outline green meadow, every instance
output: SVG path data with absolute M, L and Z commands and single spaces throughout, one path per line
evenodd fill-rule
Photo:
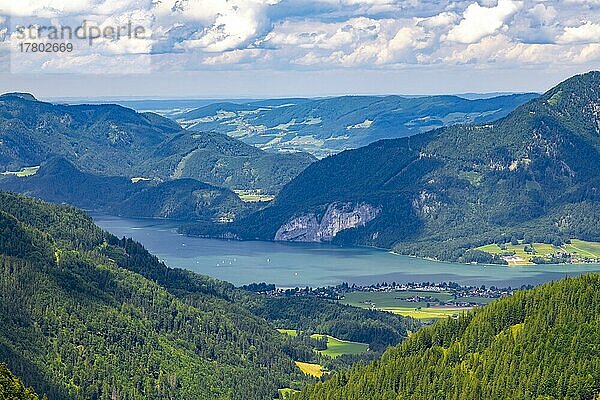
M 300 391 L 289 388 L 283 388 L 278 390 L 280 396 L 278 397 L 281 399 L 288 400 L 286 399 L 291 399 L 293 395 L 299 392 Z
M 409 290 L 411 291 L 377 292 L 355 292 L 347 293 L 341 303 L 357 307 L 373 309 L 383 309 L 400 307 L 401 308 L 410 308 L 427 307 L 427 301 L 411 302 L 406 300 L 417 296 L 422 297 L 431 297 L 442 303 L 454 298 L 449 292 L 430 292 Z
M 26 177 L 31 176 L 36 174 L 40 167 L 39 166 L 35 166 L 33 167 L 26 167 L 19 171 L 8 171 L 0 173 L 2 175 L 14 175 L 18 177 Z
M 329 335 L 317 334 L 312 334 L 311 337 L 316 339 L 320 339 L 327 336 L 327 349 L 323 350 L 316 350 L 321 354 L 334 358 L 344 354 L 360 354 L 368 350 L 368 344 L 343 340 Z M 294 337 L 298 335 L 298 331 L 291 329 L 276 329 L 280 332 Z
M 307 363 L 298 361 L 295 361 L 295 363 L 302 372 L 308 375 L 319 378 L 325 374 L 326 372 L 320 364 Z
M 411 290 L 409 291 L 383 292 L 353 292 L 346 294 L 344 299 L 340 302 L 353 306 L 390 312 L 401 315 L 423 320 L 431 320 L 459 316 L 463 311 L 471 309 L 467 307 L 460 307 L 438 306 L 427 301 L 411 302 L 406 300 L 416 296 L 423 297 L 429 297 L 443 303 L 454 298 L 450 292 L 432 292 Z M 459 298 L 458 301 L 471 301 L 479 303 L 488 303 L 493 299 L 473 298 Z
M 368 344 L 348 341 L 339 339 L 329 335 L 314 334 L 310 337 L 317 338 L 327 337 L 327 349 L 318 351 L 320 353 L 327 356 L 334 358 L 344 354 L 360 354 L 368 350 Z
M 274 196 L 270 195 L 264 194 L 259 190 L 233 190 L 243 202 L 253 203 L 264 202 L 268 202 L 274 199 Z
M 576 239 L 572 239 L 570 244 L 567 244 L 563 246 L 568 252 L 584 257 L 591 258 L 600 258 L 600 243 L 596 242 L 590 242 Z
M 291 329 L 276 329 L 281 333 L 283 333 L 292 336 L 296 337 L 298 334 L 297 330 Z
M 514 252 L 514 256 L 522 260 L 509 261 L 509 265 L 519 265 L 534 264 L 531 260 L 534 257 L 549 257 L 558 253 L 569 253 L 579 258 L 588 259 L 600 259 L 600 243 L 596 242 L 591 242 L 575 239 L 571 239 L 571 243 L 565 244 L 561 246 L 555 246 L 551 244 L 543 243 L 534 243 L 529 245 L 520 240 L 518 244 L 514 245 L 510 243 L 506 243 L 501 247 L 497 244 L 490 244 L 478 247 L 476 249 L 492 254 L 500 255 Z M 531 247 L 533 251 L 525 251 L 525 246 Z

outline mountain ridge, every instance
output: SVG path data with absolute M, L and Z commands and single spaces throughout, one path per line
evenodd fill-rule
M 307 154 L 275 154 L 262 151 L 235 139 L 213 133 L 187 132 L 172 120 L 151 112 L 139 112 L 114 104 L 91 105 L 83 104 L 75 105 L 53 104 L 36 100 L 33 96 L 17 94 L 0 95 L 0 171 L 17 171 L 25 167 L 38 166 L 50 158 L 58 156 L 64 157 L 86 172 L 102 175 L 113 175 L 168 180 L 181 171 L 181 177 L 193 178 L 207 183 L 232 189 L 260 189 L 275 194 L 282 186 L 315 159 Z M 202 157 L 188 156 L 200 147 L 204 149 Z
M 189 178 L 177 179 L 165 181 L 136 180 L 120 176 L 102 176 L 80 171 L 74 164 L 62 157 L 55 157 L 44 162 L 36 173 L 30 176 L 20 177 L 12 175 L 0 179 L 0 189 L 33 196 L 57 203 L 68 203 L 88 210 L 135 218 L 162 218 L 183 221 L 234 219 L 249 212 L 253 207 L 242 202 L 238 196 L 230 190 L 211 185 Z
M 597 220 L 587 210 L 600 210 L 600 182 L 596 167 L 600 161 L 600 125 L 598 121 L 598 108 L 600 104 L 600 72 L 593 72 L 567 80 L 496 122 L 477 125 L 459 125 L 435 130 L 406 138 L 382 140 L 360 149 L 346 151 L 314 163 L 283 188 L 276 200 L 268 207 L 234 224 L 211 227 L 188 228 L 186 232 L 193 234 L 207 233 L 218 236 L 226 232 L 232 238 L 273 240 L 281 227 L 312 214 L 319 220 L 333 203 L 339 208 L 364 204 L 381 211 L 377 217 L 363 224 L 358 223 L 363 216 L 356 214 L 333 239 L 333 243 L 391 248 L 402 253 L 456 261 L 471 248 L 501 240 L 508 241 L 514 236 L 546 242 L 563 241 L 573 237 L 589 235 L 589 239 L 600 240 L 592 228 Z

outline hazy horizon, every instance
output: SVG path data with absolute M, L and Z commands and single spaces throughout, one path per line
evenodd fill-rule
M 375 94 L 365 94 L 359 93 L 353 94 L 309 96 L 305 96 L 243 97 L 189 97 L 185 96 L 181 97 L 169 96 L 162 97 L 144 96 L 103 96 L 97 97 L 93 96 L 87 97 L 83 96 L 63 97 L 39 97 L 35 96 L 38 100 L 47 101 L 89 101 L 93 102 L 110 101 L 116 100 L 126 102 L 149 101 L 240 101 L 249 102 L 267 100 L 290 99 L 322 99 L 340 97 L 385 97 L 389 96 L 410 97 L 449 96 L 468 98 L 472 96 L 479 98 L 486 98 L 519 94 L 526 94 L 530 93 L 539 94 L 543 92 L 466 92 L 464 93 L 448 93 L 426 94 L 397 93 Z M 6 94 L 12 92 L 2 92 Z
M 298 76 L 293 72 L 283 73 L 271 71 L 261 71 L 263 78 L 253 71 L 253 79 L 249 79 L 247 74 L 237 71 L 215 71 L 185 75 L 163 74 L 160 79 L 153 75 L 102 75 L 54 74 L 0 74 L 0 86 L 3 92 L 25 92 L 33 94 L 36 98 L 53 100 L 68 99 L 173 100 L 180 99 L 264 99 L 300 97 L 305 98 L 316 98 L 346 96 L 385 96 L 389 95 L 412 96 L 484 94 L 543 93 L 562 81 L 572 76 L 588 72 L 593 69 L 573 69 L 550 71 L 521 71 L 521 75 L 508 71 L 480 71 L 481 79 L 475 78 L 473 73 L 464 73 L 464 79 L 445 80 L 438 74 L 426 75 L 427 79 L 410 78 L 425 75 L 426 71 L 408 73 L 404 71 L 368 71 L 362 74 L 361 79 L 355 79 L 355 71 L 305 72 Z M 315 80 L 322 84 L 314 87 Z

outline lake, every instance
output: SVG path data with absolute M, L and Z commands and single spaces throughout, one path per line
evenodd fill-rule
M 330 245 L 249 241 L 230 241 L 183 236 L 177 233 L 175 223 L 166 221 L 129 219 L 102 215 L 93 215 L 95 222 L 101 227 L 119 237 L 128 236 L 140 242 L 169 266 L 187 269 L 240 285 L 255 282 L 275 283 L 278 287 L 292 287 L 337 285 L 342 282 L 369 284 L 381 282 L 431 282 L 454 281 L 463 285 L 494 285 L 500 287 L 518 287 L 524 284 L 537 284 L 571 275 L 600 270 L 600 264 L 563 265 L 501 266 L 467 265 L 455 263 L 438 262 L 394 254 L 379 249 L 338 247 Z

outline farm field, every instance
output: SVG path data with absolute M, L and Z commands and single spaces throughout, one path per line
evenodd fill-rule
M 562 250 L 561 249 L 550 244 L 540 243 L 532 243 L 535 252 L 529 253 L 525 251 L 525 244 L 521 243 L 517 245 L 506 243 L 504 249 L 502 249 L 496 244 L 491 244 L 478 247 L 476 249 L 492 254 L 497 254 L 499 255 L 503 253 L 514 252 L 514 257 L 522 259 L 517 261 L 509 261 L 509 265 L 532 265 L 531 258 L 537 256 L 547 256 L 555 253 Z
M 470 302 L 480 304 L 488 304 L 494 301 L 498 299 L 494 298 L 490 298 L 480 297 L 469 296 L 467 297 L 459 297 L 455 300 L 458 302 Z
M 438 292 L 414 291 L 378 292 L 354 292 L 346 294 L 345 299 L 341 300 L 342 303 L 359 307 L 391 312 L 397 314 L 424 320 L 431 320 L 455 316 L 471 308 L 463 308 L 436 306 L 431 306 L 431 302 L 424 301 L 414 302 L 410 302 L 405 300 L 416 296 L 436 299 L 440 302 L 444 302 L 453 299 L 453 295 L 448 292 Z M 457 300 L 470 301 L 475 301 L 483 303 L 488 303 L 494 299 L 466 298 Z
M 596 242 L 590 242 L 574 239 L 572 239 L 570 244 L 567 244 L 563 246 L 568 252 L 579 255 L 584 257 L 595 258 L 600 258 L 600 243 Z
M 555 246 L 551 244 L 543 243 L 534 243 L 531 245 L 535 251 L 526 253 L 525 248 L 527 244 L 520 241 L 518 245 L 508 243 L 504 245 L 502 249 L 498 244 L 490 244 L 478 247 L 476 249 L 492 254 L 499 254 L 514 252 L 515 260 L 509 260 L 509 265 L 530 265 L 534 263 L 530 260 L 534 257 L 546 257 L 560 252 L 567 253 L 584 258 L 590 258 L 595 259 L 600 258 L 600 243 L 594 242 L 589 242 L 576 239 L 572 239 L 570 244 L 565 244 L 561 246 Z
M 281 333 L 283 333 L 292 336 L 296 337 L 297 335 L 297 330 L 293 329 L 276 329 Z
M 327 350 L 315 350 L 321 354 L 334 358 L 344 354 L 359 354 L 368 351 L 368 344 L 343 340 L 329 335 L 317 334 L 312 334 L 311 338 L 319 339 L 327 336 Z M 296 330 L 290 329 L 276 329 L 280 332 L 294 337 L 298 334 Z
M 414 308 L 402 307 L 394 307 L 392 308 L 383 308 L 378 310 L 386 311 L 401 315 L 423 320 L 431 320 L 459 316 L 463 313 L 471 309 L 470 307 L 453 308 L 445 307 Z
M 280 395 L 280 398 L 284 399 L 288 399 L 291 398 L 292 395 L 299 392 L 300 391 L 289 388 L 283 388 L 278 390 Z
M 243 202 L 255 203 L 258 202 L 268 202 L 274 199 L 274 196 L 262 194 L 260 191 L 252 190 L 233 190 Z
M 305 374 L 319 378 L 325 374 L 325 373 L 322 366 L 318 364 L 307 363 L 298 361 L 295 361 L 295 363 L 300 369 Z
M 412 302 L 405 300 L 418 296 L 423 298 L 428 297 L 436 299 L 440 302 L 445 302 L 454 298 L 449 292 L 436 292 L 416 291 L 412 291 L 378 292 L 355 292 L 347 293 L 341 303 L 357 307 L 381 309 L 398 307 L 405 308 L 410 308 L 427 307 L 427 301 Z
M 360 354 L 368 350 L 368 344 L 348 341 L 342 340 L 329 335 L 312 334 L 311 337 L 316 338 L 321 338 L 325 336 L 327 337 L 327 350 L 319 350 L 318 352 L 324 355 L 334 358 L 344 354 Z
M 8 171 L 0 173 L 2 175 L 14 175 L 18 177 L 26 177 L 31 176 L 36 174 L 40 167 L 39 166 L 35 166 L 33 167 L 26 167 L 19 171 Z

